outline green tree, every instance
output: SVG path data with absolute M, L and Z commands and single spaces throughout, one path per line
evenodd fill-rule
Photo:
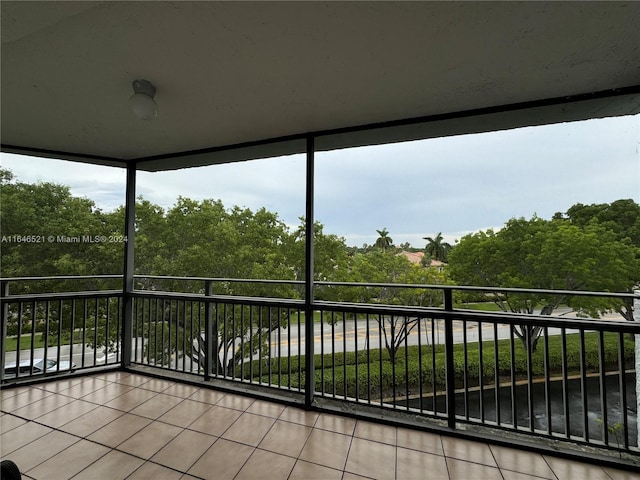
M 294 298 L 299 294 L 293 285 L 258 282 L 234 282 L 233 279 L 254 279 L 293 280 L 294 272 L 288 261 L 290 234 L 287 227 L 276 214 L 263 208 L 256 211 L 239 207 L 225 208 L 220 200 L 207 199 L 200 201 L 179 197 L 175 205 L 165 213 L 148 203 L 139 211 L 141 245 L 149 244 L 146 263 L 150 274 L 229 279 L 214 283 L 214 294 Z M 288 325 L 288 312 L 281 309 L 253 308 L 215 303 L 213 344 L 213 351 L 217 352 L 218 364 L 214 366 L 217 372 L 231 373 L 240 361 L 255 354 L 265 343 L 271 331 Z M 164 363 L 176 355 L 192 354 L 202 364 L 204 359 L 203 332 L 192 330 L 188 317 L 173 315 L 168 306 L 165 312 L 161 312 L 162 325 L 147 333 L 154 339 L 165 338 L 164 331 L 172 321 L 176 322 L 174 328 L 180 339 L 173 345 L 155 341 L 149 343 L 154 345 L 163 344 L 163 349 L 154 349 L 153 358 Z M 204 282 L 196 281 L 189 283 L 174 281 L 160 285 L 155 280 L 148 288 L 180 290 L 203 292 Z M 182 352 L 186 344 L 193 351 Z M 156 231 L 162 236 L 154 238 Z
M 441 289 L 427 288 L 399 288 L 396 292 L 394 302 L 400 305 L 431 307 L 443 305 L 444 300 Z M 429 285 L 433 286 L 442 285 L 449 285 L 452 283 L 448 274 L 448 270 L 440 271 L 434 268 L 430 268 L 412 264 L 410 268 L 403 273 L 398 279 L 398 284 L 421 285 Z
M 349 250 L 345 243 L 345 239 L 334 234 L 328 234 L 324 232 L 324 225 L 316 221 L 314 225 L 314 281 L 336 281 L 336 272 L 341 268 L 345 268 L 349 265 L 350 259 Z M 305 252 L 306 245 L 305 234 L 305 217 L 300 217 L 300 223 L 297 229 L 290 235 L 286 248 L 287 262 L 293 270 L 295 280 L 305 280 Z
M 618 292 L 628 291 L 637 282 L 640 275 L 640 265 L 638 261 L 638 249 L 626 242 L 618 241 L 614 233 L 597 224 L 589 225 L 583 229 L 564 220 L 546 221 L 535 216 L 530 220 L 511 218 L 497 234 L 491 230 L 465 236 L 449 255 L 450 275 L 458 284 L 532 289 L 605 291 Z M 628 317 L 630 313 L 623 302 L 612 300 L 572 296 L 568 294 L 517 294 L 506 292 L 495 292 L 493 299 L 503 311 L 532 314 L 538 307 L 541 314 L 550 315 L 561 303 L 570 306 L 580 315 L 598 316 L 606 311 L 615 310 Z M 535 351 L 541 331 L 538 327 L 516 327 L 515 332 L 525 345 Z
M 69 187 L 50 182 L 25 183 L 19 181 L 9 170 L 0 170 L 0 263 L 3 277 L 25 277 L 91 275 L 116 274 L 122 271 L 124 242 L 112 240 L 122 237 L 123 223 L 115 222 L 113 216 L 98 209 L 91 199 L 72 196 Z M 39 301 L 23 308 L 23 325 L 16 324 L 17 316 L 10 311 L 8 329 L 14 335 L 20 326 L 23 332 L 35 330 L 44 334 L 45 343 L 60 336 L 64 341 L 71 341 L 74 318 L 82 318 L 84 307 L 89 314 L 85 321 L 88 328 L 93 328 L 99 337 L 103 332 L 98 328 L 106 323 L 107 312 L 115 311 L 107 300 L 88 300 L 84 302 L 53 302 L 47 305 Z M 108 280 L 58 280 L 54 282 L 45 280 L 11 283 L 11 293 L 37 293 L 45 291 L 66 291 L 95 290 L 107 287 L 115 288 L 115 283 Z
M 446 262 L 448 254 L 452 247 L 449 243 L 445 242 L 440 231 L 438 234 L 434 237 L 423 237 L 423 239 L 427 241 L 425 248 L 425 254 L 429 256 L 431 259 Z
M 354 256 L 348 266 L 337 271 L 338 281 L 353 283 L 370 283 L 389 284 L 422 281 L 427 279 L 417 274 L 426 270 L 421 267 L 412 265 L 403 255 L 390 255 L 378 249 L 365 254 L 359 253 Z M 374 286 L 363 286 L 334 287 L 331 292 L 333 296 L 326 299 L 331 300 L 359 303 L 426 305 L 429 296 L 426 292 L 412 289 L 402 289 L 388 285 Z M 384 341 L 385 348 L 392 363 L 395 364 L 398 350 L 402 347 L 413 329 L 417 326 L 418 318 L 404 315 L 379 315 L 370 317 L 378 322 Z M 335 315 L 331 319 L 338 320 Z
M 122 236 L 123 225 L 118 226 L 111 222 L 111 217 L 98 209 L 91 199 L 72 196 L 69 187 L 49 182 L 31 184 L 18 181 L 9 170 L 3 170 L 0 176 L 0 216 L 2 276 L 7 277 L 64 275 L 90 275 L 113 274 L 121 272 L 123 259 L 123 243 L 108 242 L 109 237 L 117 233 Z M 30 282 L 22 287 L 24 293 L 35 292 L 46 286 L 40 282 Z M 67 282 L 58 282 L 46 287 L 64 289 L 71 287 Z M 74 290 L 84 286 L 75 284 Z M 105 241 L 94 241 L 104 237 Z
M 393 242 L 392 238 L 389 237 L 389 233 L 385 227 L 381 230 L 376 230 L 379 236 L 375 242 L 375 246 L 385 252 L 388 248 L 392 246 Z
M 554 219 L 566 219 L 573 225 L 583 228 L 590 224 L 597 223 L 613 232 L 618 240 L 629 239 L 633 245 L 640 247 L 640 205 L 631 199 L 621 199 L 608 204 L 596 204 L 586 205 L 578 203 L 569 208 L 565 214 L 557 213 L 554 215 Z

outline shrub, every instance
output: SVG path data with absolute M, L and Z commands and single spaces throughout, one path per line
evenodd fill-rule
M 330 395 L 356 397 L 360 399 L 379 399 L 382 389 L 382 396 L 418 392 L 422 382 L 422 393 L 431 393 L 434 387 L 441 392 L 447 387 L 445 350 L 443 345 L 436 345 L 434 350 L 429 346 L 415 346 L 399 349 L 395 366 L 390 361 L 386 350 L 371 349 L 368 357 L 365 351 L 318 355 L 314 359 L 316 390 Z M 482 362 L 480 362 L 480 345 L 476 343 L 467 343 L 465 359 L 465 345 L 459 344 L 454 345 L 454 375 L 456 388 L 479 386 L 481 374 L 484 385 L 495 384 L 497 371 L 498 381 L 510 380 L 513 371 L 516 380 L 528 378 L 530 369 L 533 378 L 542 378 L 545 374 L 545 338 L 541 338 L 537 351 L 532 353 L 529 368 L 527 354 L 521 342 L 514 342 L 513 364 L 510 341 L 506 340 L 482 342 Z M 253 380 L 294 388 L 304 387 L 305 357 L 261 359 L 252 362 Z M 579 334 L 567 334 L 566 339 L 566 353 L 567 375 L 581 374 L 582 345 Z M 584 335 L 585 372 L 600 372 L 599 334 L 591 332 Z M 562 375 L 563 371 L 562 337 L 555 335 L 547 337 L 550 376 Z M 608 332 L 604 337 L 604 364 L 607 371 L 618 371 L 618 334 Z M 624 353 L 626 361 L 634 361 L 634 341 L 626 336 L 624 342 Z M 252 372 L 246 363 L 242 373 L 247 380 Z M 236 375 L 242 375 L 239 367 Z M 498 351 L 496 364 L 496 343 Z

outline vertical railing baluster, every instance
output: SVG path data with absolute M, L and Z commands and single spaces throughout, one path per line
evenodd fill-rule
M 197 358 L 195 369 L 195 373 L 205 376 L 204 363 L 201 364 L 201 359 L 200 352 L 204 350 L 206 356 L 206 338 L 201 338 L 206 329 L 206 319 L 205 315 L 206 301 L 199 301 L 198 304 L 196 320 L 197 326 L 195 330 L 195 335 L 192 335 L 190 349 L 191 347 L 192 370 L 191 368 L 192 374 L 194 371 L 193 360 L 195 352 L 194 349 L 194 345 L 198 345 Z M 197 334 L 197 340 L 195 339 Z
M 222 312 L 222 321 L 223 329 L 221 345 L 222 347 L 222 376 L 226 378 L 228 371 L 228 357 L 229 353 L 228 332 L 228 325 L 229 321 L 228 310 L 228 304 L 224 302 Z M 233 305 L 231 305 L 231 315 L 233 315 Z
M 8 280 L 0 280 L 0 299 L 2 302 L 2 314 L 1 325 L 2 325 L 0 333 L 3 336 L 0 339 L 0 384 L 5 379 L 5 360 L 7 348 L 6 342 L 8 337 L 9 309 L 10 284 Z M 19 364 L 19 358 L 16 358 L 16 368 Z M 17 342 L 19 345 L 20 340 L 18 336 Z M 22 318 L 18 317 L 18 321 L 20 322 Z M 35 321 L 34 323 L 34 330 L 35 328 Z
M 436 397 L 438 390 L 437 381 L 437 377 L 436 375 L 438 370 L 437 366 L 436 347 L 438 346 L 436 340 L 437 319 L 431 316 L 431 365 L 432 377 L 431 386 L 432 390 L 431 407 L 431 411 L 435 414 L 437 414 L 437 406 Z
M 149 298 L 149 310 L 147 318 L 145 321 L 146 335 L 146 346 L 143 347 L 142 354 L 142 362 L 148 365 L 152 362 L 151 361 L 152 352 L 155 345 L 156 336 L 153 329 L 156 322 L 157 316 L 159 298 Z
M 580 342 L 580 365 L 582 409 L 583 437 L 584 440 L 588 441 L 590 436 L 589 431 L 588 411 L 587 370 L 586 357 L 585 334 L 584 329 L 580 328 L 579 332 Z
M 408 349 L 409 329 L 409 323 L 408 317 L 404 317 L 405 319 L 405 328 L 408 330 L 405 330 L 405 336 L 404 340 L 405 346 L 405 390 L 406 408 L 408 411 L 410 407 L 409 402 L 409 356 L 408 352 L 409 348 Z
M 343 347 L 343 351 L 342 355 L 343 363 L 343 393 L 345 400 L 348 395 L 347 388 L 348 384 L 347 377 L 347 341 L 346 320 L 345 315 L 342 315 L 342 325 Z
M 516 397 L 517 395 L 517 379 L 516 368 L 515 345 L 515 326 L 511 324 L 509 329 L 510 335 L 509 339 L 510 357 L 510 391 L 511 413 L 513 428 L 517 430 L 518 428 L 518 413 Z
M 212 302 L 206 298 L 204 306 L 205 310 L 204 353 L 204 377 L 205 381 L 210 381 L 213 370 L 213 351 L 212 342 L 213 335 L 218 333 L 213 331 L 213 317 Z M 211 297 L 213 293 L 213 282 L 210 280 L 205 280 L 205 297 Z M 199 330 L 198 335 L 198 355 L 200 355 L 200 350 L 202 347 L 202 343 L 200 340 L 201 333 Z
M 355 373 L 355 399 L 357 403 L 360 399 L 359 391 L 360 390 L 359 383 L 359 360 L 358 337 L 358 314 L 354 312 L 354 351 Z
M 372 403 L 372 399 L 373 391 L 371 383 L 371 356 L 370 333 L 370 317 L 368 312 L 365 317 L 366 323 L 366 335 L 365 344 L 367 360 L 367 386 L 366 384 L 367 392 L 367 403 L 370 404 Z M 379 378 L 379 383 L 381 383 L 383 379 Z
M 116 300 L 117 307 L 116 314 L 116 331 L 121 333 L 122 317 L 122 297 L 118 296 Z M 115 346 L 116 352 L 115 351 L 116 361 L 121 362 L 121 337 L 118 335 L 116 338 Z M 84 360 L 84 354 L 83 356 L 83 362 Z
M 84 298 L 82 303 L 83 315 L 82 338 L 83 345 L 87 345 L 87 329 L 88 307 L 88 299 Z M 82 367 L 84 367 L 86 363 L 86 355 L 83 355 L 81 363 Z
M 467 331 L 467 321 L 466 319 L 462 321 L 463 329 L 462 333 L 463 337 L 463 373 L 464 407 L 464 418 L 468 421 L 470 418 L 470 399 L 469 386 L 470 386 L 468 369 L 469 370 L 468 336 Z
M 268 361 L 267 366 L 268 384 L 271 385 L 272 383 L 272 349 L 271 332 L 268 326 L 267 328 L 267 349 Z M 271 306 L 266 307 L 266 314 L 267 318 L 266 322 L 270 322 L 271 316 Z M 265 322 L 264 317 L 262 322 Z
M 96 347 L 98 343 L 98 334 L 99 324 L 98 320 L 99 314 L 99 299 L 94 297 L 94 338 L 93 361 L 93 366 L 97 365 L 97 349 Z M 133 315 L 132 320 L 133 322 Z
M 393 353 L 393 358 L 391 359 L 392 379 L 392 404 L 395 405 L 396 403 L 397 388 L 396 387 L 396 359 L 397 351 L 395 337 L 395 326 L 398 318 L 394 315 L 389 315 L 390 318 L 389 333 L 390 338 L 385 339 L 391 346 Z M 384 323 L 384 316 L 383 321 Z
M 71 298 L 71 314 L 70 323 L 71 321 L 70 330 L 69 357 L 69 364 L 72 365 L 73 363 L 73 350 L 75 330 L 75 304 L 76 300 Z M 108 343 L 108 335 L 105 335 L 105 344 Z M 35 329 L 35 323 L 32 329 L 32 333 Z M 95 344 L 93 348 L 96 348 Z
M 379 375 L 380 405 L 383 405 L 384 403 L 383 366 L 383 348 L 382 339 L 383 335 L 382 322 L 384 321 L 381 314 L 377 314 L 378 316 L 377 322 L 378 324 L 378 332 L 379 354 L 378 353 L 379 361 L 378 360 L 379 367 Z
M 259 335 L 258 352 L 258 360 L 259 358 L 258 367 L 258 371 L 259 383 L 263 383 L 262 376 L 263 378 L 263 351 L 262 330 L 262 307 L 257 305 L 258 317 L 258 331 Z
M 190 301 L 189 318 L 189 322 L 188 337 L 185 333 L 184 351 L 184 355 L 189 358 L 185 358 L 185 362 L 188 362 L 188 371 L 193 374 L 193 363 L 192 348 L 194 337 L 194 330 L 195 332 L 194 324 L 195 318 L 197 318 L 199 314 L 200 310 L 200 301 Z M 185 372 L 187 369 L 186 364 L 187 363 L 183 364 Z
M 186 372 L 186 356 L 187 354 L 186 349 L 187 337 L 189 334 L 189 324 L 190 320 L 189 315 L 193 301 L 185 299 L 181 301 L 181 313 L 178 324 L 176 326 L 177 333 L 176 338 L 176 370 L 179 371 Z
M 331 319 L 331 365 L 332 387 L 332 395 L 335 399 L 336 393 L 336 371 L 335 348 L 335 311 L 330 311 Z
M 532 353 L 534 340 L 532 336 L 533 327 L 526 326 L 526 331 L 527 349 L 526 347 L 527 370 L 527 399 L 529 423 L 529 428 L 532 433 L 535 429 L 534 399 L 533 388 L 533 370 Z
M 277 381 L 278 386 L 282 386 L 282 354 L 281 350 L 282 342 L 281 333 L 282 329 L 280 327 L 281 311 L 281 307 L 276 307 L 276 317 L 278 320 L 276 331 L 277 343 L 277 354 L 278 376 L 278 383 Z M 270 318 L 270 327 L 272 320 Z
M 605 351 L 604 338 L 604 332 L 600 329 L 598 332 L 598 339 L 599 349 L 598 353 L 599 357 L 599 377 L 600 399 L 600 408 L 602 424 L 603 441 L 605 445 L 609 445 L 609 433 L 608 410 L 607 400 L 606 381 Z
M 186 304 L 186 300 L 177 300 L 175 310 L 175 341 L 174 345 L 175 357 L 173 370 L 176 371 L 179 369 L 179 362 L 180 342 L 179 338 L 180 336 L 181 326 L 186 320 L 184 316 L 181 316 L 181 311 L 184 312 L 184 305 Z M 171 350 L 169 353 L 171 354 Z
M 146 362 L 147 365 L 151 364 L 152 352 L 152 346 L 154 351 L 153 355 L 155 356 L 155 351 L 157 340 L 157 336 L 154 332 L 158 329 L 154 326 L 156 326 L 157 322 L 159 299 L 155 297 L 150 305 L 150 308 L 148 320 L 147 333 Z
M 165 344 L 163 341 L 163 368 L 165 365 L 170 369 L 172 368 L 171 364 L 173 355 L 172 354 L 172 327 L 174 319 L 174 310 L 177 314 L 178 306 L 178 300 L 169 299 L 168 303 L 169 307 L 168 313 L 167 324 L 167 338 L 168 344 L 165 348 Z
M 568 372 L 567 349 L 566 329 L 562 326 L 561 330 L 562 374 L 562 383 L 563 393 L 562 391 L 565 434 L 566 438 L 571 438 L 570 423 L 570 410 L 568 388 L 569 388 L 568 381 Z
M 324 317 L 325 313 L 324 309 L 319 311 L 320 319 L 320 373 L 321 393 L 323 396 L 326 392 L 325 387 L 325 363 L 324 330 Z M 309 321 L 307 316 L 305 316 L 305 322 Z M 305 334 L 306 339 L 307 338 Z
M 22 346 L 22 326 L 24 319 L 24 302 L 20 301 L 18 305 L 18 314 L 17 337 L 16 348 L 16 378 L 20 373 L 20 365 Z M 31 360 L 30 375 L 33 375 L 33 356 L 34 358 L 33 350 L 33 346 L 31 346 L 30 358 Z M 32 318 L 34 318 L 35 302 L 33 302 L 32 313 Z M 45 360 L 46 362 L 46 356 L 47 344 L 44 342 Z M 45 342 L 47 340 L 46 335 L 44 337 Z
M 420 317 L 418 321 L 417 329 L 418 343 L 417 341 L 418 349 L 418 377 L 419 397 L 419 401 L 418 408 L 421 413 L 423 412 L 423 407 L 422 405 L 424 392 L 423 381 L 422 348 L 422 334 L 421 327 L 424 317 Z
M 551 436 L 553 429 L 551 402 L 551 390 L 550 367 L 549 335 L 548 327 L 544 326 L 544 364 L 545 398 L 545 409 L 547 421 L 547 435 Z
M 498 426 L 502 425 L 501 424 L 500 391 L 500 371 L 499 358 L 498 325 L 495 321 L 493 324 L 494 348 L 494 391 L 495 413 L 495 421 Z
M 167 357 L 166 368 L 173 369 L 172 362 L 176 361 L 173 357 L 173 346 L 171 343 L 172 339 L 173 341 L 172 328 L 175 320 L 176 327 L 175 330 L 177 330 L 178 321 L 173 318 L 178 315 L 178 310 L 179 300 L 169 300 L 169 317 L 167 323 L 167 339 L 169 343 L 166 350 L 164 348 L 164 341 L 162 345 L 163 351 L 163 356 L 165 353 Z M 177 345 L 176 348 L 177 351 Z
M 32 315 L 31 324 L 31 352 L 30 359 L 31 357 L 31 362 L 33 365 L 35 353 L 34 355 L 35 345 L 35 338 L 36 320 L 37 318 L 35 314 L 35 307 L 33 310 L 34 314 Z M 19 337 L 17 341 L 21 342 L 21 337 Z
M 252 383 L 254 382 L 254 357 L 253 353 L 254 349 L 253 342 L 253 334 L 254 336 L 253 327 L 254 326 L 253 315 L 254 305 L 249 305 L 249 316 L 248 325 L 249 335 L 248 333 L 249 339 L 249 382 Z
M 178 344 L 177 340 L 180 310 L 180 306 L 183 300 L 171 300 L 170 304 L 169 319 L 169 335 L 168 333 L 169 347 L 167 352 L 168 358 L 167 367 L 171 370 L 177 370 L 177 362 Z
M 49 316 L 51 313 L 51 309 L 49 305 L 51 302 L 48 300 L 45 301 L 44 318 L 44 329 L 45 333 L 44 338 L 44 353 L 42 361 L 42 366 L 45 367 L 49 358 L 49 331 L 50 327 L 49 320 Z M 31 375 L 33 375 L 33 364 L 35 360 L 34 355 L 33 347 L 31 347 Z
M 133 361 L 143 363 L 144 359 L 143 354 L 145 342 L 144 335 L 144 330 L 146 322 L 146 318 L 148 317 L 151 306 L 151 299 L 141 298 L 139 301 L 140 306 L 139 308 L 140 314 L 135 330 L 134 344 L 133 346 L 134 350 Z
M 447 405 L 447 411 L 448 427 L 454 429 L 456 425 L 456 410 L 455 387 L 455 375 L 454 352 L 453 323 L 452 318 L 449 313 L 445 319 L 445 348 L 446 364 L 445 369 Z M 444 307 L 446 312 L 453 312 L 453 306 L 452 289 L 444 289 Z
M 62 330 L 63 322 L 63 300 L 58 300 L 58 322 L 57 341 L 56 368 L 58 370 L 60 365 L 61 357 Z M 45 373 L 47 371 L 47 367 L 46 363 L 43 365 Z M 95 348 L 94 350 L 94 366 L 95 364 Z
M 477 327 L 478 331 L 478 347 L 479 373 L 478 371 L 479 379 L 479 410 L 481 423 L 485 423 L 485 408 L 484 395 L 485 391 L 484 384 L 484 358 L 482 324 L 479 320 Z
M 230 358 L 225 362 L 227 366 L 227 371 L 231 373 L 231 378 L 234 379 L 236 375 L 235 374 L 235 369 L 236 341 L 237 339 L 236 334 L 237 330 L 236 323 L 236 314 L 238 310 L 242 310 L 241 306 L 230 304 L 231 314 L 231 337 L 229 341 L 231 348 Z
M 297 323 L 297 333 L 298 345 L 297 349 L 298 353 L 298 373 L 297 371 L 298 379 L 298 390 L 301 391 L 303 383 L 302 382 L 302 363 L 299 358 L 302 356 L 303 352 L 301 348 L 303 337 L 302 338 L 301 317 L 302 313 L 300 309 L 296 309 Z
M 154 358 L 154 365 L 158 365 L 158 344 L 160 344 L 161 351 L 160 354 L 163 355 L 164 345 L 164 326 L 166 311 L 166 299 L 162 298 L 160 302 L 160 312 L 156 311 L 155 327 L 156 335 L 155 333 Z
M 291 339 L 292 328 L 291 321 L 291 310 L 287 308 L 285 311 L 287 328 L 286 327 L 287 337 L 287 388 L 290 389 L 292 388 L 292 367 L 291 350 L 292 346 Z
M 623 448 L 629 450 L 629 426 L 627 410 L 628 407 L 627 402 L 626 375 L 625 344 L 624 335 L 621 331 L 617 337 L 618 353 L 619 385 L 621 417 L 622 415 L 621 421 L 623 428 Z

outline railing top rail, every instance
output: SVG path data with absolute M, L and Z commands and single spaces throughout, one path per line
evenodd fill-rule
M 401 288 L 424 289 L 462 291 L 472 291 L 492 293 L 503 293 L 501 292 L 528 294 L 526 293 L 572 296 L 590 296 L 601 297 L 624 298 L 634 298 L 635 294 L 627 292 L 599 292 L 579 290 L 534 289 L 492 286 L 488 287 L 482 286 L 470 286 L 450 285 L 438 284 L 440 285 L 417 284 L 379 283 L 339 282 L 316 281 L 314 285 L 323 286 L 339 286 L 362 287 L 385 288 Z
M 141 275 L 135 274 L 134 279 L 146 278 L 150 279 L 167 280 L 198 281 L 205 281 L 243 283 L 255 283 L 278 284 L 295 284 L 304 285 L 304 281 L 294 280 L 272 279 L 258 279 L 215 277 L 190 277 L 170 276 L 148 275 Z
M 38 301 L 50 301 L 70 299 L 91 298 L 101 298 L 123 296 L 123 290 L 98 290 L 96 291 L 62 292 L 40 293 L 11 295 L 7 297 L 2 298 L 2 302 Z
M 36 276 L 14 277 L 0 277 L 0 281 L 7 281 L 11 282 L 24 281 L 48 281 L 71 280 L 101 279 L 118 279 L 123 277 L 122 275 L 114 274 L 107 274 L 105 275 L 71 275 L 49 276 Z
M 192 293 L 141 290 L 134 290 L 133 294 L 137 297 L 160 298 L 216 302 L 227 303 L 244 304 L 248 303 L 253 304 L 268 305 L 297 308 L 304 306 L 304 301 L 297 299 L 276 298 L 268 297 L 257 297 L 229 295 L 208 295 Z
M 313 283 L 317 286 L 384 288 L 399 288 L 440 290 L 495 293 L 510 293 L 548 295 L 577 296 L 634 299 L 636 294 L 628 292 L 599 292 L 579 290 L 569 290 L 537 289 L 488 286 L 447 285 L 380 283 L 342 282 L 317 281 Z M 183 281 L 203 281 L 222 282 L 303 285 L 303 281 L 296 280 L 232 278 L 220 277 L 193 277 L 146 275 L 135 274 L 134 279 L 145 279 Z M 111 274 L 107 275 L 56 276 L 30 277 L 0 277 L 0 281 L 5 282 L 32 281 L 87 280 L 92 279 L 115 279 L 122 278 L 122 275 Z

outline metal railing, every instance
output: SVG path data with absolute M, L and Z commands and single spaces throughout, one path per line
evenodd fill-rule
M 561 315 L 533 315 L 480 311 L 453 305 L 457 293 L 491 294 L 546 295 L 599 297 L 631 303 L 635 295 L 594 292 L 569 292 L 448 286 L 320 283 L 321 288 L 418 289 L 440 292 L 441 301 L 430 307 L 380 304 L 360 304 L 313 300 L 311 310 L 305 300 L 226 295 L 214 292 L 217 286 L 237 282 L 233 279 L 182 279 L 175 277 L 136 277 L 145 290 L 132 291 L 131 365 L 145 366 L 156 371 L 197 375 L 207 380 L 219 379 L 249 387 L 265 387 L 293 395 L 310 394 L 316 399 L 373 410 L 436 422 L 450 429 L 495 430 L 597 447 L 621 455 L 638 455 L 638 438 L 635 341 L 640 333 L 640 324 L 617 318 L 581 318 L 564 310 Z M 117 365 L 121 359 L 120 345 L 122 292 L 107 290 L 91 292 L 9 295 L 3 297 L 3 328 L 15 328 L 3 337 L 2 348 L 5 368 L 12 355 L 33 361 L 41 347 L 46 358 L 76 359 L 77 369 Z M 158 282 L 190 282 L 189 291 L 160 291 Z M 3 376 L 3 383 L 17 381 L 39 373 L 32 370 Z M 300 282 L 242 280 L 270 285 L 290 284 L 297 288 Z M 13 338 L 22 338 L 26 346 L 8 347 Z M 307 322 L 313 322 L 313 340 L 305 335 Z M 305 356 L 307 340 L 313 345 L 313 357 Z M 37 346 L 38 335 L 48 344 L 47 348 Z M 75 341 L 65 340 L 74 332 Z M 83 356 L 75 357 L 84 345 Z M 314 385 L 305 384 L 312 377 Z
M 66 287 L 73 287 L 74 283 L 82 288 L 88 284 L 95 288 L 103 288 L 121 277 L 113 275 L 100 276 L 64 277 L 26 277 L 0 280 L 0 287 L 2 294 L 2 340 L 0 348 L 0 378 L 3 383 L 28 380 L 53 375 L 68 374 L 76 371 L 108 366 L 117 367 L 121 361 L 120 343 L 119 338 L 122 326 L 122 291 L 107 289 L 88 291 L 37 293 L 23 293 L 35 290 L 32 285 L 37 282 L 41 291 L 68 281 Z M 12 294 L 11 283 L 17 293 Z

